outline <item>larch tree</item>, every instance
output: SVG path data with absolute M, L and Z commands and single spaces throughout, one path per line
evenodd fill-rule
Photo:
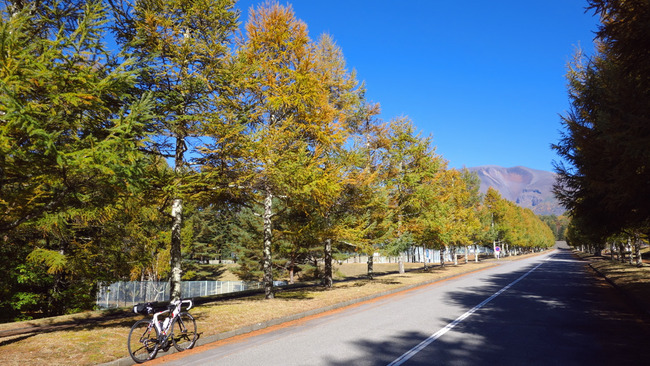
M 431 145 L 431 138 L 423 138 L 419 136 L 410 120 L 403 118 L 391 120 L 389 134 L 386 138 L 386 146 L 383 157 L 383 178 L 389 193 L 389 201 L 390 207 L 393 211 L 395 244 L 402 244 L 392 252 L 401 252 L 405 250 L 403 245 L 408 243 L 404 238 L 412 236 L 425 210 L 429 213 L 426 217 L 435 220 L 437 212 L 433 205 L 435 199 L 431 193 L 435 191 L 436 187 L 434 183 L 437 174 L 444 169 L 446 162 L 439 156 L 435 154 L 435 150 Z M 428 189 L 427 193 L 422 196 L 422 189 Z M 403 260 L 402 256 L 399 256 L 399 262 Z
M 205 149 L 206 154 L 216 153 L 215 148 L 237 138 L 236 161 L 230 164 L 238 168 L 229 185 L 233 190 L 245 190 L 253 207 L 259 207 L 263 225 L 263 243 L 262 270 L 266 298 L 274 298 L 272 249 L 273 241 L 273 223 L 280 199 L 285 207 L 310 199 L 321 201 L 329 199 L 338 189 L 332 182 L 332 168 L 328 164 L 328 152 L 345 141 L 345 130 L 337 121 L 339 112 L 331 102 L 328 86 L 323 81 L 315 43 L 309 38 L 306 25 L 296 18 L 291 7 L 268 3 L 251 10 L 245 28 L 245 35 L 238 47 L 231 66 L 241 76 L 235 80 L 222 104 L 230 123 L 241 127 L 237 134 L 209 134 L 216 141 Z M 216 158 L 209 166 L 216 167 L 220 158 Z
M 325 34 L 320 37 L 315 50 L 317 69 L 328 96 L 328 102 L 336 110 L 330 123 L 337 125 L 346 132 L 342 137 L 346 138 L 359 129 L 360 125 L 372 118 L 377 111 L 365 101 L 365 87 L 356 81 L 356 71 L 348 72 L 342 50 L 336 44 L 330 35 Z M 324 264 L 323 283 L 328 289 L 333 285 L 332 261 L 333 243 L 341 239 L 337 232 L 342 216 L 346 215 L 347 197 L 344 193 L 346 182 L 345 172 L 347 165 L 343 139 L 339 139 L 322 146 L 319 150 L 321 157 L 325 162 L 323 178 L 327 179 L 329 187 L 327 191 L 313 197 L 312 205 L 318 215 L 322 219 L 321 236 L 323 242 Z
M 579 52 L 567 71 L 568 91 L 571 102 L 571 110 L 561 118 L 564 130 L 561 140 L 553 146 L 563 160 L 556 164 L 558 183 L 555 190 L 556 195 L 576 220 L 575 224 L 587 225 L 579 230 L 582 237 L 588 236 L 592 242 L 599 242 L 601 248 L 608 236 L 626 232 L 634 236 L 634 232 L 650 234 L 650 207 L 646 204 L 650 199 L 650 170 L 647 165 L 650 160 L 650 68 L 647 61 L 650 51 L 647 40 L 649 36 L 650 8 L 645 1 L 590 0 L 589 6 L 600 18 L 601 23 L 596 33 L 596 55 L 587 58 Z
M 98 280 L 107 279 L 124 267 L 119 243 L 108 239 L 121 237 L 120 228 L 111 224 L 116 221 L 127 199 L 137 191 L 148 162 L 139 151 L 146 138 L 145 126 L 149 119 L 150 105 L 146 97 L 135 99 L 130 93 L 136 74 L 131 60 L 115 58 L 102 41 L 107 32 L 107 10 L 101 1 L 55 1 L 9 1 L 2 9 L 0 28 L 0 190 L 0 229 L 5 247 L 19 249 L 21 255 L 2 257 L 16 259 L 14 268 L 25 274 L 37 274 L 48 281 L 47 300 L 33 300 L 43 313 L 52 315 L 62 313 L 74 307 L 87 308 L 91 293 Z M 10 272 L 8 282 L 15 278 Z M 99 264 L 92 265 L 94 257 Z
M 385 140 L 386 126 L 377 122 L 373 117 L 378 111 L 378 106 L 367 105 L 367 120 L 357 129 L 345 159 L 344 190 L 339 202 L 339 221 L 337 225 L 337 232 L 340 242 L 345 246 L 357 253 L 364 253 L 368 256 L 367 273 L 369 278 L 373 279 L 373 264 L 372 257 L 379 247 L 390 240 L 393 230 L 392 217 L 393 213 L 388 206 L 388 192 L 384 183 L 382 152 L 386 146 Z
M 215 116 L 214 97 L 228 87 L 224 81 L 228 79 L 225 70 L 224 63 L 237 23 L 237 13 L 234 8 L 234 0 L 137 0 L 132 2 L 115 0 L 112 5 L 116 16 L 115 29 L 118 41 L 126 52 L 136 58 L 143 71 L 139 75 L 137 88 L 152 94 L 155 104 L 155 117 L 149 129 L 156 135 L 149 147 L 152 153 L 160 155 L 171 160 L 175 177 L 161 190 L 170 203 L 171 232 L 170 247 L 171 273 L 170 299 L 180 299 L 181 263 L 181 234 L 183 215 L 183 199 L 193 192 L 190 177 L 195 172 L 189 165 L 188 151 L 191 147 L 191 137 L 201 137 L 202 125 Z
M 446 171 L 445 189 L 447 190 L 445 195 L 448 208 L 447 214 L 445 218 L 446 224 L 446 234 L 451 245 L 454 264 L 457 264 L 457 251 L 459 246 L 464 246 L 466 250 L 466 260 L 467 258 L 467 247 L 471 240 L 473 234 L 480 226 L 476 211 L 476 207 L 479 199 L 478 194 L 478 187 L 476 177 L 472 176 L 467 170 L 461 171 L 454 169 Z

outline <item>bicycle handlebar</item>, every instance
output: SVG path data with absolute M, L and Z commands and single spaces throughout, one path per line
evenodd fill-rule
M 182 299 L 181 304 L 183 303 L 187 303 L 188 305 L 187 309 L 185 310 L 188 311 L 192 308 L 193 304 L 193 303 L 192 299 L 185 299 L 187 300 L 183 300 Z
M 175 306 L 184 304 L 188 304 L 186 311 L 193 307 L 193 300 L 191 299 L 186 299 L 184 300 L 178 300 L 170 302 L 170 305 Z

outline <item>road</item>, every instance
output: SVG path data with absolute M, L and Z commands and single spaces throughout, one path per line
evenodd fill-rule
M 199 348 L 182 358 L 180 354 L 161 359 L 167 365 L 325 365 L 329 366 L 366 365 L 629 365 L 650 364 L 643 346 L 650 341 L 647 322 L 621 298 L 618 291 L 593 274 L 586 264 L 574 258 L 569 251 L 560 249 L 551 253 L 516 261 L 503 261 L 496 267 L 365 303 L 269 332 L 254 335 L 235 341 Z

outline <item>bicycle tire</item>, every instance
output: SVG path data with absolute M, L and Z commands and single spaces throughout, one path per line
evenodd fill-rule
M 158 351 L 158 331 L 151 320 L 143 319 L 136 322 L 132 327 L 129 333 L 127 344 L 130 356 L 137 363 L 141 363 L 155 358 Z
M 180 352 L 193 347 L 198 337 L 196 329 L 196 323 L 194 318 L 188 312 L 182 312 L 173 320 L 172 325 L 171 337 L 175 348 Z

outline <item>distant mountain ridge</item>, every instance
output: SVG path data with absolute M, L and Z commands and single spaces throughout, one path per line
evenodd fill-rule
M 549 215 L 551 214 L 560 215 L 566 211 L 552 193 L 553 186 L 556 181 L 556 173 L 528 168 L 521 166 L 506 168 L 498 166 L 489 165 L 470 168 L 467 169 L 477 173 L 481 182 L 480 191 L 485 194 L 490 186 L 499 191 L 502 197 L 511 201 L 524 208 L 529 208 L 535 213 L 541 215 Z

